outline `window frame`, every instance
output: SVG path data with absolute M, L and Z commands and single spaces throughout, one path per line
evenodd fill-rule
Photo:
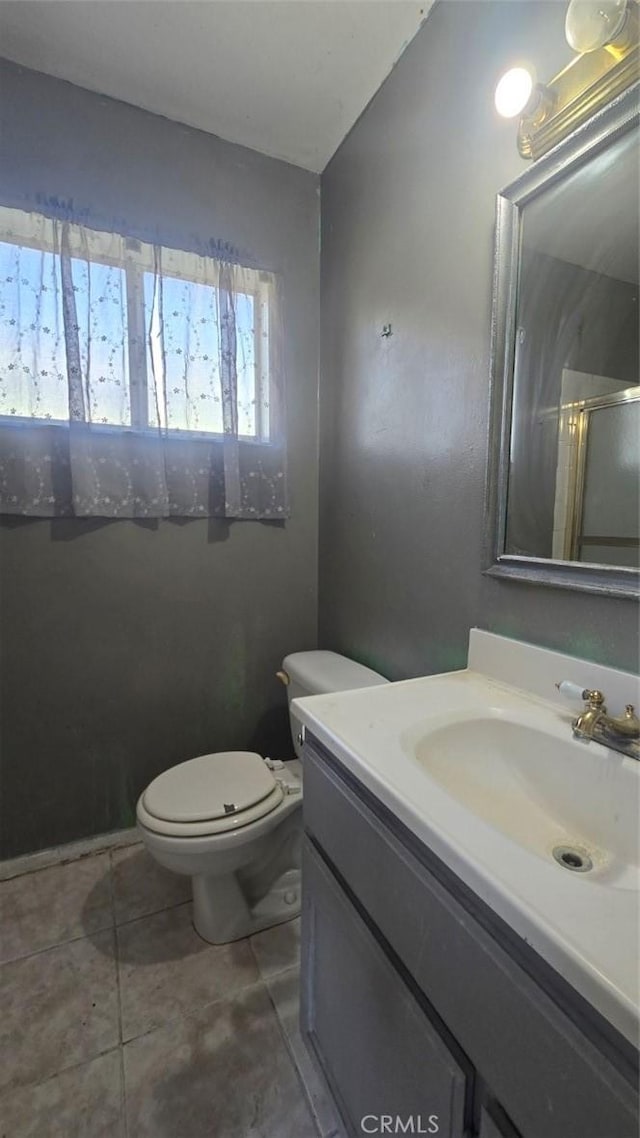
M 114 235 L 124 240 L 125 259 L 114 258 L 92 248 L 88 251 L 77 239 L 78 222 L 69 221 L 69 234 L 77 240 L 70 243 L 70 255 L 89 263 L 100 263 L 123 271 L 126 291 L 128 383 L 130 424 L 100 423 L 91 420 L 57 419 L 44 416 L 25 416 L 0 414 L 0 427 L 69 429 L 72 425 L 105 434 L 128 434 L 150 438 L 160 437 L 167 442 L 224 442 L 225 431 L 204 431 L 149 424 L 148 337 L 145 315 L 144 274 L 148 272 L 214 288 L 209 281 L 179 270 L 172 261 L 179 258 L 208 259 L 207 255 L 168 246 L 157 246 L 115 231 Z M 271 273 L 248 265 L 239 266 L 256 276 L 255 286 L 237 293 L 253 297 L 253 335 L 255 382 L 254 393 L 256 434 L 237 434 L 237 441 L 244 446 L 271 447 L 275 445 L 280 426 L 272 382 L 274 339 L 269 333 L 275 305 L 275 284 Z M 0 221 L 0 243 L 18 246 L 56 255 L 60 252 L 53 241 L 37 240 L 26 235 L 19 238 Z M 63 225 L 67 224 L 40 211 L 10 210 L 32 215 Z M 108 231 L 81 224 L 87 234 L 111 236 Z M 160 249 L 160 268 L 156 260 L 156 249 Z M 263 332 L 267 328 L 266 349 Z

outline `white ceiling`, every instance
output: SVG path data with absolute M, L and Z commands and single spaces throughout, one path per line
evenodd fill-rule
M 317 172 L 322 170 L 420 26 L 433 0 L 386 0 L 19 0 L 0 2 L 0 54 L 19 63 L 141 107 Z

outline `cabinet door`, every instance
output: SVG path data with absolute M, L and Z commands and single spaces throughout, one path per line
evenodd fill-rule
M 303 901 L 302 1029 L 326 1076 L 347 1127 L 354 1134 L 397 1132 L 433 1134 L 441 1138 L 462 1138 L 464 1126 L 465 1074 L 413 995 L 314 848 L 306 840 L 303 861 L 304 896 Z
M 470 913 L 467 894 L 456 891 L 452 874 L 447 887 L 418 857 L 415 840 L 411 849 L 340 772 L 307 735 L 304 808 L 306 828 L 428 1001 L 477 1072 L 524 1138 L 638 1138 L 638 1087 L 631 1082 L 631 1045 L 614 1054 L 603 1034 L 586 1035 L 583 1010 L 574 1019 L 512 955 L 517 937 L 502 942 Z

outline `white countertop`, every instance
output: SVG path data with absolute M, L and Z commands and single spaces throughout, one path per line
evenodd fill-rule
M 474 666 L 466 670 L 353 691 L 309 697 L 294 701 L 295 714 L 344 766 L 454 871 L 462 880 L 633 1044 L 638 1046 L 639 1014 L 639 895 L 636 863 L 623 875 L 576 874 L 567 871 L 477 815 L 427 773 L 415 757 L 413 742 L 432 722 L 483 714 L 488 709 L 524 724 L 544 721 L 547 730 L 578 748 L 585 745 L 571 739 L 571 721 L 577 711 L 560 700 L 553 685 L 555 680 L 570 679 L 586 686 L 602 687 L 612 707 L 637 699 L 637 677 L 475 630 L 471 637 L 470 660 Z M 601 763 L 599 778 L 610 785 L 624 770 L 625 788 L 640 797 L 640 763 L 591 742 L 588 764 Z M 504 683 L 505 670 L 512 684 Z

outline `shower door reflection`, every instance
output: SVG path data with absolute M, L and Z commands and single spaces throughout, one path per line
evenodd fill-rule
M 640 387 L 590 399 L 567 414 L 567 427 L 571 440 L 567 447 L 570 474 L 568 506 L 563 537 L 563 555 L 582 562 L 638 567 L 640 563 L 640 492 L 638 478 L 638 450 L 640 439 Z M 557 478 L 556 517 L 562 505 L 558 492 L 562 481 Z M 574 453 L 576 462 L 571 480 L 571 468 Z M 557 534 L 554 529 L 554 549 Z

